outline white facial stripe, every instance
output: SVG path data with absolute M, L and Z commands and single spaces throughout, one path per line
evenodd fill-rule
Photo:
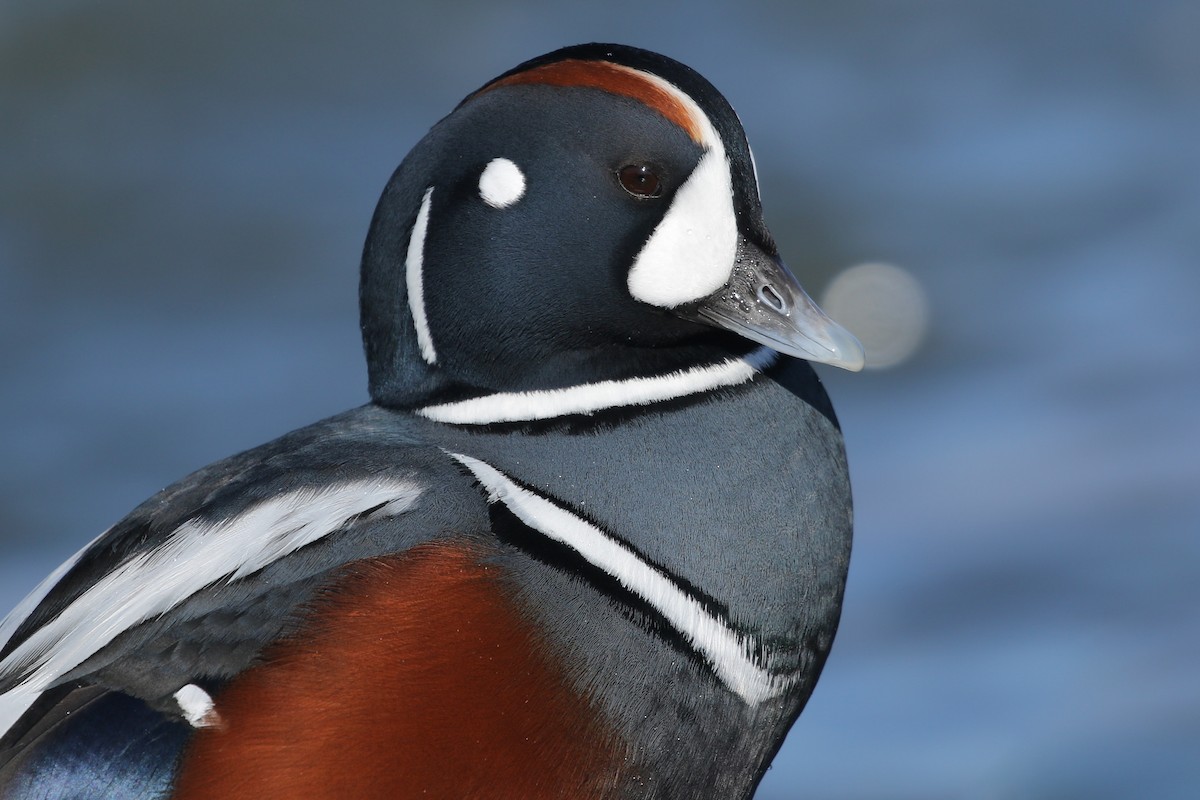
M 763 669 L 751 656 L 762 647 L 759 643 L 747 640 L 705 609 L 701 603 L 680 589 L 666 576 L 594 525 L 515 483 L 490 465 L 465 455 L 449 453 L 469 469 L 488 493 L 490 503 L 501 502 L 525 524 L 553 540 L 566 545 L 577 552 L 586 560 L 620 582 L 622 586 L 652 606 L 706 659 L 719 678 L 748 704 L 757 704 L 780 694 L 796 682 L 796 675 L 775 675 Z
M 755 185 L 755 190 L 761 204 L 761 190 L 756 162 L 753 151 L 748 142 L 747 144 L 747 148 L 750 158 Z
M 406 256 L 406 285 L 409 307 L 414 324 L 418 343 L 422 357 L 429 364 L 436 364 L 436 353 L 425 312 L 423 293 L 423 253 L 433 186 L 425 191 L 409 240 Z
M 220 725 L 220 718 L 215 710 L 214 703 L 210 695 L 197 685 L 193 684 L 186 684 L 173 695 L 184 717 L 193 728 L 210 727 Z
M 305 488 L 272 497 L 232 518 L 216 522 L 185 521 L 161 546 L 132 558 L 96 582 L 55 618 L 36 631 L 0 663 L 0 679 L 16 677 L 20 682 L 13 691 L 0 696 L 0 734 L 14 719 L 6 719 L 11 709 L 29 705 L 38 694 L 133 626 L 167 612 L 213 582 L 232 582 L 257 571 L 275 561 L 342 528 L 346 523 L 370 511 L 370 519 L 400 515 L 414 506 L 423 489 L 408 481 L 374 479 L 347 482 L 322 489 Z
M 514 162 L 506 158 L 495 158 L 486 166 L 481 175 L 479 183 L 480 194 L 485 203 L 493 208 L 500 209 L 506 208 L 517 202 L 524 194 L 526 187 L 525 176 Z
M 722 140 L 705 113 L 690 96 L 659 76 L 639 71 L 641 76 L 670 94 L 686 108 L 700 130 L 700 142 L 707 150 L 692 173 L 676 193 L 666 214 L 636 258 L 628 276 L 629 291 L 636 300 L 668 309 L 701 299 L 722 287 L 729 279 L 733 269 L 737 243 L 737 224 L 733 204 L 732 183 L 727 156 Z
M 721 139 L 708 117 L 690 95 L 680 89 L 674 84 L 655 74 L 618 64 L 613 64 L 614 67 L 637 74 L 640 78 L 651 84 L 672 97 L 687 110 L 690 120 L 698 127 L 699 137 L 699 144 L 707 148 L 712 148 L 721 145 Z
M 469 425 L 539 420 L 574 414 L 590 414 L 604 409 L 646 405 L 745 382 L 774 363 L 778 354 L 770 348 L 762 347 L 743 357 L 659 376 L 606 381 L 550 390 L 493 394 L 472 399 L 424 407 L 416 413 L 439 422 Z
M 706 297 L 727 284 L 734 266 L 738 235 L 729 166 L 723 148 L 718 144 L 704 155 L 692 173 L 676 193 L 664 217 L 636 257 L 628 277 L 629 290 L 634 299 L 663 308 L 671 308 Z

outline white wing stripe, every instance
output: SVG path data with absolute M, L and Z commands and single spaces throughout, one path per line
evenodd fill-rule
M 56 568 L 52 573 L 45 578 L 14 608 L 6 615 L 0 625 L 0 648 L 4 645 L 42 600 L 59 581 L 79 560 L 95 542 L 107 535 L 107 530 L 82 548 Z
M 291 553 L 334 532 L 359 515 L 370 512 L 372 517 L 399 515 L 412 507 L 422 492 L 421 487 L 407 481 L 373 479 L 348 482 L 318 489 L 304 488 L 270 498 L 234 517 L 214 523 L 186 521 L 159 547 L 130 559 L 94 584 L 55 618 L 36 631 L 0 663 L 0 677 L 22 675 L 21 682 L 8 694 L 0 695 L 0 734 L 16 719 L 9 719 L 7 709 L 13 705 L 23 705 L 133 626 L 166 612 L 210 584 L 240 579 Z
M 779 695 L 796 682 L 794 674 L 774 675 L 757 664 L 749 654 L 754 650 L 753 644 L 708 612 L 700 602 L 680 589 L 660 572 L 594 525 L 515 483 L 502 473 L 486 463 L 462 454 L 449 453 L 468 468 L 489 494 L 489 502 L 501 501 L 523 522 L 549 538 L 567 545 L 592 564 L 615 578 L 627 589 L 650 604 L 706 658 L 719 678 L 748 704 L 757 704 Z

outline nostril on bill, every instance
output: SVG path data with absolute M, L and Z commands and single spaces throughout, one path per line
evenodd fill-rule
M 757 295 L 759 300 L 777 312 L 785 314 L 788 312 L 787 303 L 781 294 L 769 284 L 764 284 L 758 287 Z

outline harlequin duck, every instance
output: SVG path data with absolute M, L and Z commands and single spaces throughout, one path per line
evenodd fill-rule
M 837 628 L 851 542 L 851 494 L 841 432 L 810 360 L 859 370 L 862 347 L 813 304 L 784 265 L 764 224 L 753 161 L 740 122 L 726 100 L 700 75 L 667 57 L 624 46 L 592 44 L 559 50 L 521 65 L 472 93 L 418 143 L 388 182 L 369 229 L 359 286 L 371 403 L 202 469 L 154 496 L 54 572 L 0 624 L 0 798 L 244 798 L 737 798 L 751 795 L 817 681 Z

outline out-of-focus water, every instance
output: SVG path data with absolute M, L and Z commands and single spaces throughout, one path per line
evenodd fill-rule
M 31 0 L 0 5 L 0 608 L 8 608 L 63 558 L 161 486 L 210 461 L 366 400 L 356 321 L 356 263 L 372 208 L 389 173 L 426 128 L 484 80 L 539 52 L 585 40 L 615 40 L 657 49 L 696 66 L 738 107 L 755 147 L 769 221 L 789 261 L 816 296 L 839 269 L 867 260 L 903 266 L 926 291 L 931 328 L 915 358 L 888 371 L 827 375 L 847 435 L 855 480 L 858 537 L 842 631 L 822 682 L 760 791 L 760 798 L 1200 798 L 1200 313 L 1200 8 L 1194 2 L 804 3 L 597 3 L 567 10 L 550 3 L 336 4 Z

